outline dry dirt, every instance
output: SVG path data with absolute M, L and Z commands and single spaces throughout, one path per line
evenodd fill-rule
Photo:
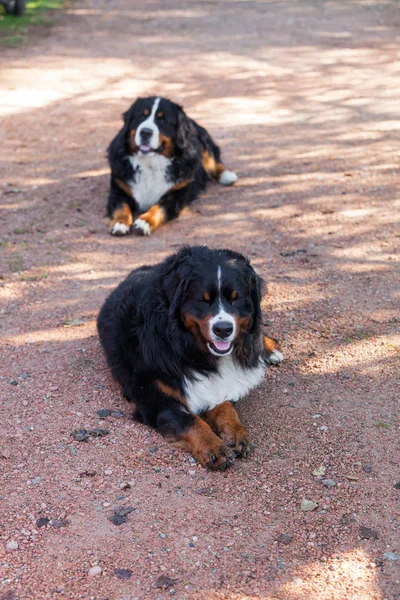
M 399 383 L 399 259 L 400 15 L 395 1 L 256 1 L 84 0 L 73 4 L 44 35 L 32 34 L 26 46 L 2 51 L 1 137 L 1 325 L 2 331 L 0 431 L 0 599 L 67 599 L 120 600 L 148 599 L 233 600 L 395 600 L 400 598 L 400 550 Z M 281 339 L 287 360 L 279 369 L 270 369 L 263 386 L 240 404 L 240 413 L 257 446 L 254 455 L 223 474 L 208 473 L 153 432 L 129 420 L 130 409 L 108 372 L 95 331 L 95 317 L 107 293 L 134 267 L 160 260 L 183 242 L 230 247 L 248 254 L 270 286 L 264 306 L 268 333 Z M 238 172 L 241 181 L 231 190 L 212 185 L 188 215 L 158 231 L 152 238 L 115 239 L 108 235 L 104 215 L 108 184 L 105 148 L 119 127 L 121 114 L 138 94 L 166 95 L 179 102 L 219 140 L 227 164 Z M 79 443 L 70 436 L 73 429 L 108 428 L 109 435 Z M 118 506 L 134 508 L 119 527 L 108 520 Z M 97 409 L 124 411 L 125 415 L 98 419 Z M 319 503 L 313 512 L 301 511 L 303 498 Z M 125 581 L 115 574 L 116 569 L 128 569 L 132 576 Z M 321 480 L 334 480 L 335 487 L 326 487 Z M 322 465 L 325 475 L 312 475 Z

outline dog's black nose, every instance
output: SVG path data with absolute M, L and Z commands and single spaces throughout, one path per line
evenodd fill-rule
M 233 324 L 230 322 L 224 321 L 220 321 L 222 322 L 215 323 L 212 328 L 214 334 L 221 338 L 226 338 L 232 334 L 233 330 Z
M 152 129 L 147 128 L 143 128 L 142 130 L 141 128 L 140 135 L 142 140 L 145 141 L 149 140 L 153 133 Z

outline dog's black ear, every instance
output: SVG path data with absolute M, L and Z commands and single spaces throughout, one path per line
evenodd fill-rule
M 257 320 L 262 318 L 261 307 L 261 301 L 264 288 L 264 283 L 261 277 L 255 272 L 253 268 L 249 265 L 251 272 L 250 284 L 251 288 L 251 296 L 253 304 L 255 317 L 254 324 L 258 321 Z
M 137 98 L 137 100 L 133 103 L 129 109 L 122 114 L 123 121 L 125 126 L 128 126 L 134 115 L 137 107 L 142 98 Z
M 175 316 L 179 310 L 183 302 L 189 281 L 189 269 L 187 264 L 185 264 L 190 252 L 190 248 L 183 248 L 179 253 L 171 258 L 168 267 L 168 271 L 164 279 L 164 288 L 169 306 L 168 308 L 170 317 Z
M 182 107 L 178 106 L 178 123 L 176 139 L 176 147 L 182 151 L 186 149 L 189 143 L 189 139 L 193 128 L 191 121 L 187 116 L 184 111 Z

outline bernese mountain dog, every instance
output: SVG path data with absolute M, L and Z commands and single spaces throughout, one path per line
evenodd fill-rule
M 223 185 L 228 186 L 236 182 L 238 178 L 234 172 L 227 170 L 221 160 L 220 150 L 206 130 L 186 115 L 182 107 L 164 98 L 156 97 L 138 98 L 128 111 L 123 114 L 124 125 L 108 147 L 108 157 L 111 169 L 111 186 L 108 201 L 108 214 L 111 219 L 110 233 L 119 236 L 128 234 L 132 229 L 141 235 L 150 235 L 162 224 L 177 217 L 183 208 L 189 205 L 206 186 L 208 180 L 214 178 Z M 137 215 L 134 221 L 133 215 Z
M 251 448 L 249 436 L 232 405 L 262 382 L 267 364 L 279 364 L 284 359 L 276 341 L 263 335 L 260 303 L 263 283 L 244 256 L 234 251 L 196 246 L 185 247 L 156 266 L 144 266 L 133 271 L 107 298 L 98 317 L 98 331 L 112 375 L 121 385 L 125 397 L 136 404 L 135 418 L 157 430 L 170 441 L 187 450 L 203 465 L 213 470 L 223 470 L 233 462 L 235 457 L 247 457 Z

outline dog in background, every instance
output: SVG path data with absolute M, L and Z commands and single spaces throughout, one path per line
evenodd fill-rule
M 191 203 L 205 187 L 209 179 L 215 179 L 223 185 L 228 186 L 236 182 L 238 178 L 234 172 L 227 170 L 221 160 L 220 150 L 206 130 L 186 115 L 182 107 L 164 98 L 157 97 L 139 98 L 123 116 L 124 125 L 108 147 L 108 157 L 111 169 L 111 184 L 107 209 L 111 220 L 110 233 L 119 236 L 128 234 L 132 228 L 141 235 L 150 235 L 162 224 L 177 217 L 183 208 Z M 133 218 L 133 214 L 138 214 L 137 218 Z
M 135 418 L 156 429 L 169 440 L 190 452 L 203 465 L 215 470 L 223 470 L 231 464 L 235 457 L 247 457 L 251 447 L 248 433 L 242 425 L 233 404 L 262 382 L 267 365 L 280 363 L 283 358 L 276 341 L 263 335 L 261 313 L 262 281 L 243 255 L 229 250 L 214 250 L 199 246 L 183 248 L 159 264 L 136 269 L 112 292 L 101 309 L 98 319 L 98 333 L 113 375 L 121 385 L 125 397 L 136 404 Z

